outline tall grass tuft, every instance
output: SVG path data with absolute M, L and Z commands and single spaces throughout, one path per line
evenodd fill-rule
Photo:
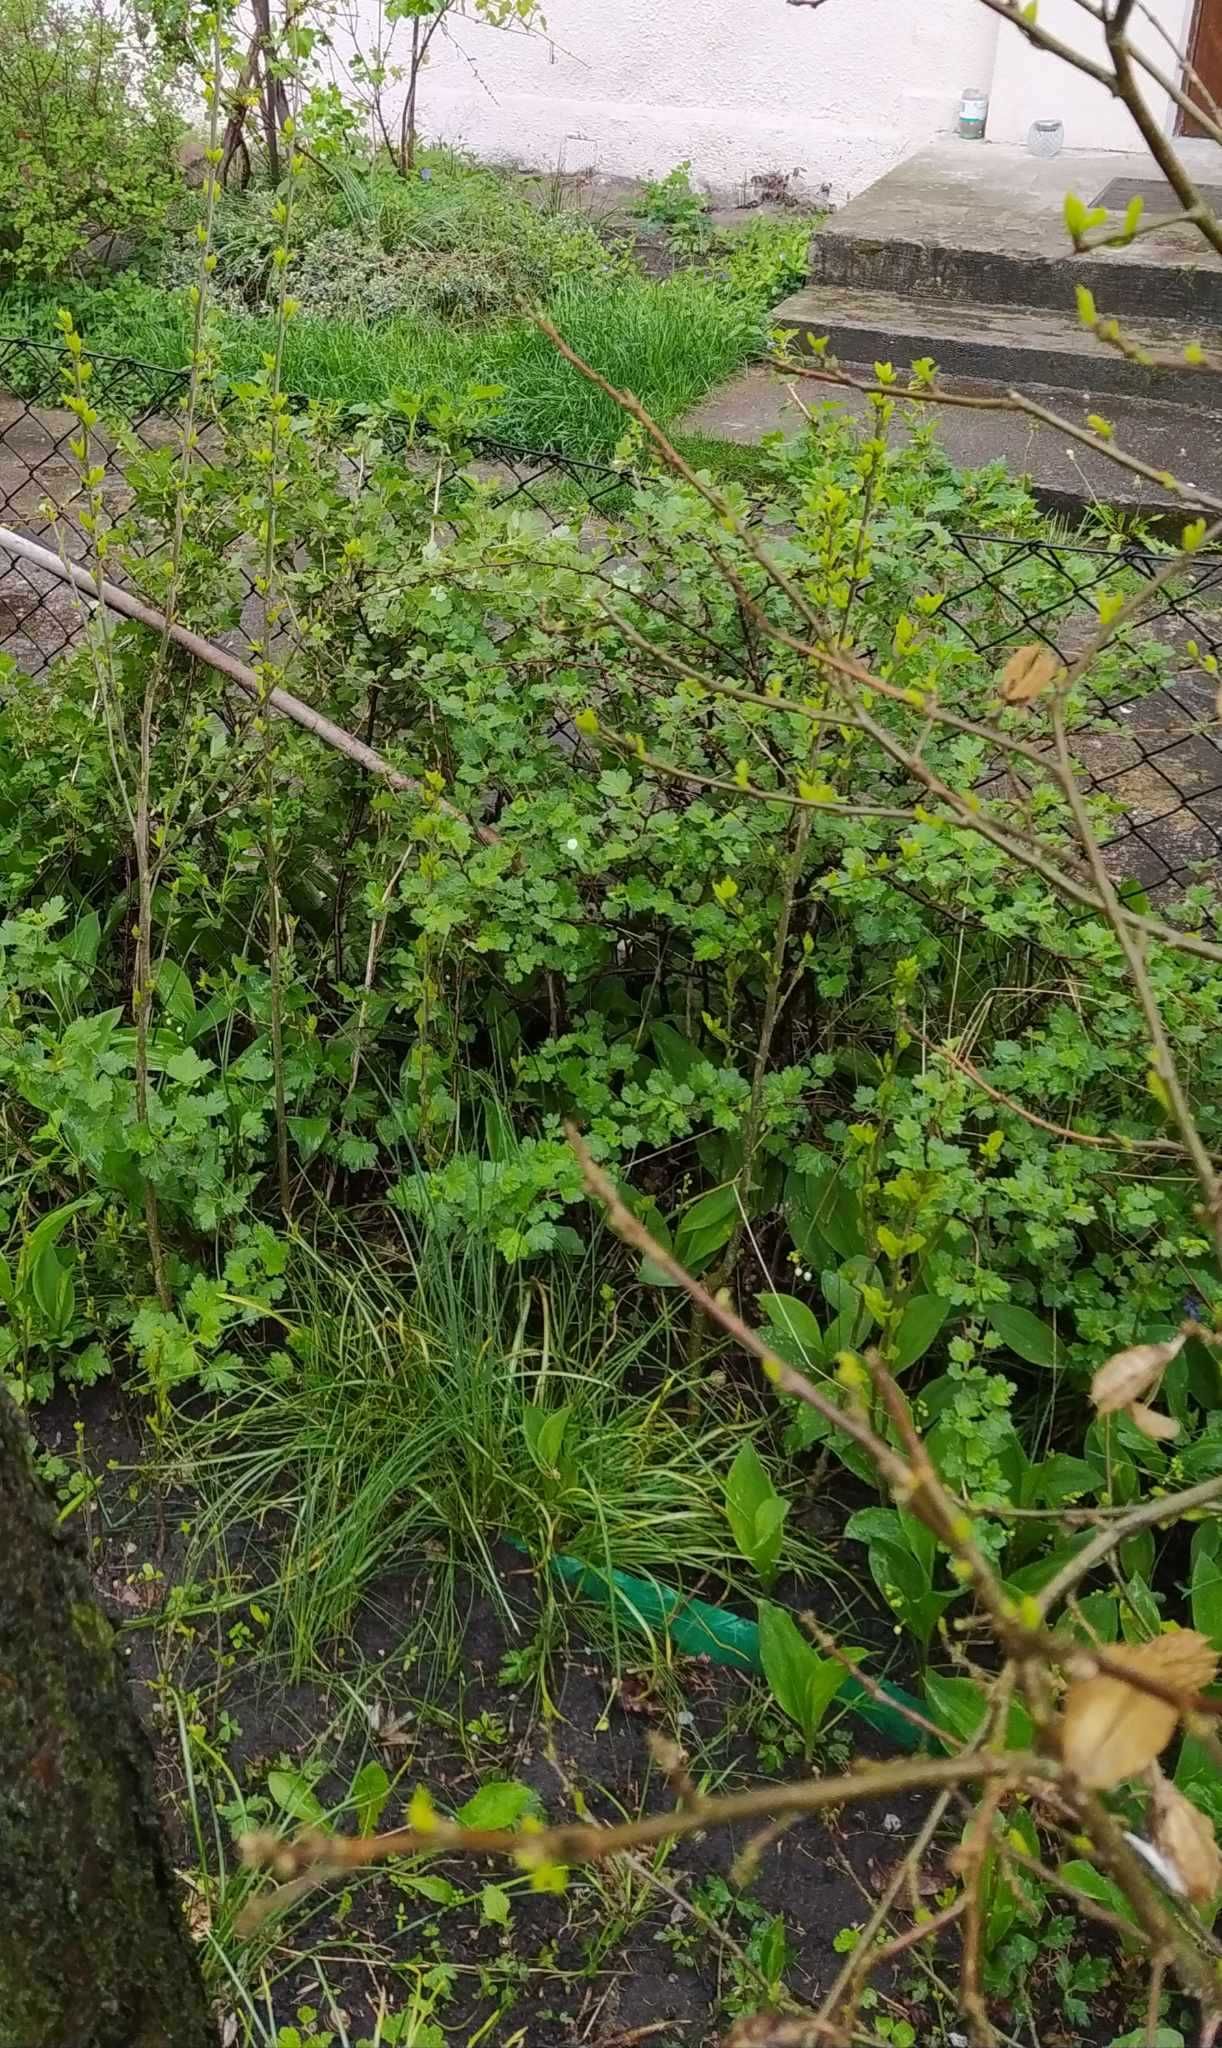
M 734 1590 L 738 1572 L 722 1505 L 724 1476 L 745 1435 L 766 1426 L 721 1380 L 684 1363 L 682 1335 L 668 1307 L 627 1328 L 592 1258 L 539 1278 L 510 1274 L 491 1247 L 474 1235 L 457 1244 L 428 1230 L 392 1267 L 357 1249 L 343 1259 L 300 1248 L 287 1351 L 246 1365 L 233 1395 L 207 1416 L 182 1419 L 174 1460 L 201 1496 L 196 1542 L 220 1552 L 235 1527 L 271 1537 L 273 1628 L 296 1670 L 306 1669 L 322 1644 L 344 1632 L 379 1573 L 425 1560 L 466 1568 L 510 1612 L 493 1550 L 498 1532 L 511 1538 L 537 1566 L 562 1553 L 680 1585 Z M 813 1575 L 824 1569 L 819 1549 L 797 1532 L 788 1548 L 794 1566 Z

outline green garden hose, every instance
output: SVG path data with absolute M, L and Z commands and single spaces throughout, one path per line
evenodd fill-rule
M 574 1557 L 553 1557 L 550 1569 L 572 1590 L 610 1606 L 619 1621 L 645 1634 L 657 1628 L 667 1631 L 678 1648 L 687 1655 L 709 1657 L 712 1662 L 741 1672 L 762 1673 L 757 1623 L 648 1579 L 643 1579 L 615 1569 L 605 1572 Z M 921 1704 L 898 1687 L 880 1681 L 879 1689 L 886 1699 L 875 1698 L 858 1680 L 848 1677 L 839 1696 L 852 1711 L 900 1750 L 911 1753 L 923 1745 L 919 1730 L 900 1708 L 921 1714 Z

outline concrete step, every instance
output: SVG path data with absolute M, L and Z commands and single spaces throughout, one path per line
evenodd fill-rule
M 1128 246 L 1074 255 L 1063 224 L 1063 201 L 1071 189 L 1088 205 L 1125 178 L 1150 178 L 1150 160 L 1115 153 L 1069 152 L 1049 163 L 1008 147 L 950 141 L 934 144 L 902 163 L 826 222 L 811 242 L 811 283 L 857 291 L 902 293 L 965 305 L 1016 305 L 1073 312 L 1075 283 L 1087 284 L 1105 313 L 1207 323 L 1222 316 L 1222 262 L 1191 227 L 1167 227 Z
M 1034 307 L 961 304 L 882 291 L 816 285 L 795 293 L 776 309 L 772 325 L 812 339 L 826 336 L 831 353 L 845 362 L 889 362 L 902 372 L 917 358 L 932 357 L 941 374 L 1022 386 L 1033 381 L 1072 392 L 1092 409 L 1100 409 L 1106 395 L 1117 393 L 1170 398 L 1173 375 L 1137 364 L 1084 329 L 1074 314 Z M 1154 351 L 1179 353 L 1190 334 L 1179 322 L 1147 319 L 1125 327 L 1134 340 Z M 1202 400 L 1222 410 L 1222 384 L 1214 378 L 1198 379 Z
M 1196 324 L 1222 318 L 1222 272 L 1180 259 L 1159 270 L 1148 262 L 1124 261 L 1119 251 L 1107 255 L 1049 257 L 1032 253 L 890 237 L 875 239 L 828 226 L 818 231 L 811 244 L 810 279 L 817 285 L 924 294 L 963 304 L 980 302 L 1060 309 L 1073 305 L 1076 284 L 1085 284 L 1094 294 L 1101 311 L 1123 319 L 1132 315 L 1169 317 Z M 1196 254 L 1190 248 L 1174 252 L 1181 258 Z
M 1177 529 L 1185 516 L 1174 498 L 1152 482 L 1117 465 L 1106 456 L 1025 415 L 922 403 L 904 408 L 902 398 L 896 431 L 904 437 L 912 423 L 933 421 L 940 444 L 955 464 L 971 468 L 1002 459 L 1016 476 L 1026 476 L 1042 504 L 1072 516 L 1091 506 L 1107 505 L 1170 519 Z M 862 416 L 868 401 L 853 391 L 794 378 L 765 366 L 754 366 L 714 390 L 679 422 L 682 432 L 750 446 L 777 430 L 790 437 L 804 432 L 809 413 L 828 402 Z M 1168 402 L 1120 394 L 1107 407 L 1119 447 L 1182 479 L 1215 488 L 1222 473 L 1222 415 Z M 1081 424 L 1082 409 L 1063 388 L 1024 384 L 1025 394 L 1068 420 Z M 948 387 L 988 393 L 1000 387 L 948 378 Z M 871 368 L 844 363 L 857 376 L 870 377 Z

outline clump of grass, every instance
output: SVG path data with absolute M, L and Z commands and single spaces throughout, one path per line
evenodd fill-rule
M 503 387 L 493 410 L 494 425 L 507 439 L 580 457 L 608 456 L 623 434 L 623 414 L 561 359 L 529 318 L 495 321 L 474 330 L 457 330 L 421 313 L 374 324 L 300 317 L 286 331 L 283 366 L 284 386 L 300 396 L 342 406 L 392 403 L 396 391 L 461 393 L 470 383 Z M 658 284 L 630 277 L 611 285 L 582 278 L 566 280 L 548 302 L 551 316 L 580 353 L 615 383 L 632 389 L 663 422 L 671 421 L 744 360 L 760 337 L 759 323 L 741 301 L 689 274 Z M 54 340 L 56 306 L 66 302 L 94 352 L 134 356 L 147 363 L 176 368 L 186 360 L 189 312 L 184 298 L 135 281 L 92 293 L 80 287 L 56 294 L 13 290 L 0 294 L 0 331 Z M 256 372 L 273 336 L 269 320 L 227 313 L 218 320 L 221 368 L 232 379 Z
M 276 1632 L 297 1671 L 306 1668 L 322 1643 L 343 1633 L 376 1576 L 397 1561 L 463 1565 L 503 1603 L 505 1596 L 492 1545 L 504 1533 L 536 1565 L 562 1553 L 689 1587 L 710 1578 L 733 1590 L 738 1572 L 723 1508 L 724 1474 L 747 1433 L 766 1424 L 714 1378 L 689 1367 L 669 1308 L 628 1328 L 602 1288 L 595 1258 L 511 1281 L 490 1245 L 473 1235 L 459 1248 L 428 1230 L 389 1265 L 355 1249 L 345 1260 L 300 1248 L 287 1350 L 247 1364 L 231 1397 L 208 1416 L 183 1418 L 174 1456 L 202 1497 L 196 1540 L 221 1549 L 235 1526 L 281 1531 L 272 1604 Z M 825 1569 L 819 1548 L 797 1532 L 788 1560 L 809 1576 Z

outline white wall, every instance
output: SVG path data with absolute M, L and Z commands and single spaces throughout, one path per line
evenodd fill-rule
M 1035 118 L 1061 118 L 1065 125 L 1066 147 L 1126 150 L 1145 147 L 1128 109 L 1116 102 L 1102 85 L 1077 72 L 1049 53 L 1037 51 L 1018 30 L 1004 24 L 998 40 L 988 134 L 996 142 L 1022 142 Z M 1039 25 L 1067 44 L 1102 62 L 1107 62 L 1102 29 L 1074 0 L 1041 0 Z M 1146 7 L 1179 48 L 1185 44 L 1192 17 L 1192 0 L 1145 0 Z M 1141 9 L 1135 11 L 1131 34 L 1167 76 L 1176 70 L 1172 53 Z M 1174 108 L 1168 94 L 1145 78 L 1146 98 L 1161 129 L 1171 129 Z
M 785 0 L 543 0 L 548 33 L 526 37 L 459 19 L 425 72 L 420 99 L 424 130 L 492 159 L 573 171 L 592 167 L 605 174 L 655 175 L 690 157 L 697 181 L 728 193 L 759 172 L 800 170 L 806 192 L 826 186 L 840 203 L 953 122 L 962 87 L 989 84 L 1001 23 L 976 0 L 828 0 L 818 8 L 785 5 Z

